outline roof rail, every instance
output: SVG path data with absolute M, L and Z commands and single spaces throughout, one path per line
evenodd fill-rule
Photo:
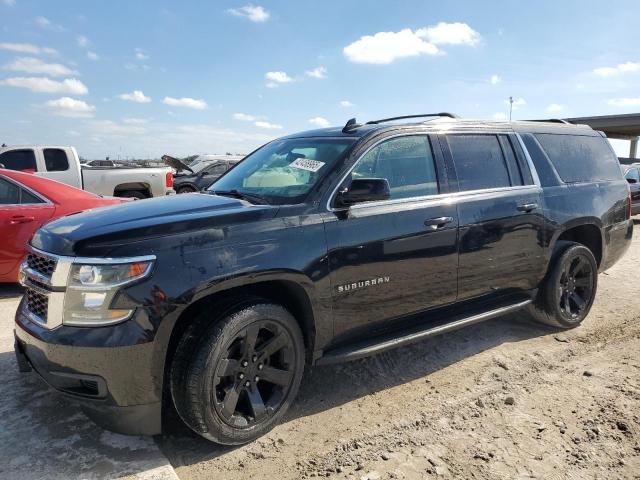
M 562 119 L 557 119 L 554 118 L 550 119 L 537 119 L 529 120 L 527 121 L 538 122 L 546 122 L 557 123 L 568 124 L 572 125 L 569 121 Z
M 378 120 L 374 120 L 366 122 L 366 124 L 377 124 L 385 122 L 393 121 L 397 120 L 417 118 L 428 117 L 438 117 L 461 118 L 456 115 L 452 113 L 446 112 L 439 112 L 441 113 L 424 114 L 410 115 L 394 117 L 386 118 Z

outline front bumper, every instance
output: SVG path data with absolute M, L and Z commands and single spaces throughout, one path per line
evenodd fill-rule
M 118 330 L 122 331 L 123 325 L 135 323 L 135 317 L 121 325 L 101 328 L 84 328 L 61 326 L 48 331 L 25 315 L 21 304 L 16 315 L 15 336 L 15 351 L 20 371 L 34 370 L 47 384 L 75 401 L 90 418 L 104 428 L 125 434 L 157 434 L 161 432 L 161 382 L 155 382 L 153 354 L 153 342 L 116 346 L 103 338 L 118 336 Z

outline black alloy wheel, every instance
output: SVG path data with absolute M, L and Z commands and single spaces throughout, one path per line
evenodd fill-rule
M 265 320 L 251 324 L 239 332 L 225 348 L 225 354 L 218 362 L 214 377 L 214 388 L 212 401 L 215 409 L 228 425 L 237 428 L 246 428 L 265 421 L 275 413 L 281 405 L 294 379 L 294 363 L 295 355 L 292 335 L 272 321 Z
M 560 311 L 568 321 L 574 321 L 580 317 L 586 306 L 590 304 L 592 300 L 594 287 L 594 274 L 592 266 L 588 259 L 585 255 L 579 254 L 572 258 L 565 266 L 560 277 L 558 288 L 560 289 L 559 302 Z

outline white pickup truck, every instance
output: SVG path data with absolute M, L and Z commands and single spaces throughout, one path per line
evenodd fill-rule
M 13 170 L 26 171 L 104 196 L 128 197 L 140 199 L 171 194 L 175 193 L 173 189 L 173 173 L 171 168 L 167 167 L 148 168 L 110 167 L 102 167 L 82 168 L 76 149 L 68 146 L 41 146 L 13 146 L 0 148 L 0 168 L 5 168 Z

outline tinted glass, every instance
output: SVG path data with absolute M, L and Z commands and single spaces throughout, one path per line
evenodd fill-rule
M 625 177 L 628 180 L 635 180 L 635 184 L 640 182 L 640 176 L 638 170 L 635 168 L 631 168 L 633 169 L 630 169 L 626 172 Z
M 588 136 L 545 134 L 536 134 L 535 136 L 553 164 L 561 179 L 566 183 L 617 180 L 621 178 L 621 174 L 618 161 L 606 140 L 599 136 Z
M 0 177 L 0 205 L 5 205 L 20 204 L 20 191 L 19 187 L 8 181 Z
M 69 166 L 67 156 L 64 150 L 60 149 L 44 149 L 44 154 L 45 164 L 47 171 L 64 171 L 68 170 Z
M 220 163 L 208 168 L 205 170 L 205 174 L 209 175 L 216 174 L 221 174 L 225 172 L 226 170 L 226 166 L 224 163 Z
M 505 187 L 511 186 L 509 174 L 498 138 L 494 135 L 448 135 L 447 139 L 453 158 L 457 174 L 460 191 Z
M 7 169 L 20 171 L 25 170 L 37 170 L 36 159 L 33 150 L 12 150 L 0 154 L 0 163 Z
M 536 140 L 531 134 L 524 134 L 522 137 L 524 143 L 534 165 L 536 171 L 540 180 L 541 186 L 545 187 L 561 185 L 548 159 Z
M 293 204 L 303 202 L 310 190 L 331 171 L 335 163 L 344 156 L 354 140 L 350 138 L 293 138 L 276 140 L 262 147 L 247 157 L 239 164 L 209 187 L 209 191 L 224 191 L 237 190 L 245 193 L 262 195 L 270 204 Z
M 32 194 L 26 190 L 25 189 L 21 189 L 21 196 L 20 203 L 23 204 L 31 204 L 44 203 L 41 199 Z
M 524 185 L 524 183 L 521 170 L 512 147 L 511 143 L 506 135 L 500 135 L 500 141 L 502 146 L 512 185 Z
M 391 191 L 391 199 L 406 198 L 438 194 L 438 185 L 435 164 L 428 138 L 424 136 L 408 136 L 388 140 L 371 149 L 360 159 L 352 172 L 352 178 L 384 178 L 388 180 Z

